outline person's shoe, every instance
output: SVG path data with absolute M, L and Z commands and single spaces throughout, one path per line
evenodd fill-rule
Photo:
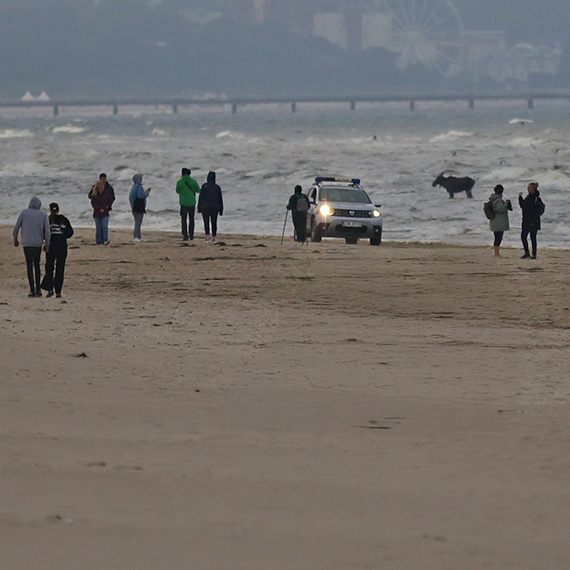
M 532 255 L 531 258 L 532 259 L 537 259 L 537 256 L 536 255 Z
M 215 237 L 211 239 L 211 243 L 217 243 L 217 241 Z
M 526 259 L 530 257 L 530 254 L 526 253 L 522 256 L 521 255 L 521 259 Z
M 58 293 L 57 295 L 56 293 L 56 298 L 61 298 L 62 296 L 62 295 Z
M 106 246 L 110 244 L 110 240 L 108 240 L 104 242 L 105 247 Z
M 48 291 L 46 295 L 47 298 L 49 298 L 53 296 L 54 294 L 54 292 L 52 291 Z
M 39 291 L 36 291 L 35 296 L 38 297 L 42 297 L 42 293 L 41 290 L 37 290 Z
M 205 242 L 209 242 L 211 241 L 211 237 L 210 236 L 206 236 L 205 238 Z
M 188 241 L 189 237 L 188 239 L 188 236 L 183 236 L 182 241 Z
M 36 297 L 36 293 L 34 291 L 30 291 L 28 295 L 29 298 L 33 298 Z
M 138 243 L 142 241 L 142 239 L 140 238 L 135 238 L 132 240 L 136 243 Z

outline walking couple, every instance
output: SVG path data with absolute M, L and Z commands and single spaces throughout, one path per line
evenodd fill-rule
M 195 211 L 197 206 L 198 212 L 202 214 L 204 225 L 205 241 L 215 243 L 217 234 L 217 217 L 223 215 L 223 201 L 221 188 L 216 182 L 216 172 L 208 172 L 206 183 L 200 187 L 196 180 L 191 177 L 191 170 L 183 167 L 181 179 L 177 183 L 176 188 L 179 198 L 182 236 L 184 241 L 193 240 L 195 227 Z

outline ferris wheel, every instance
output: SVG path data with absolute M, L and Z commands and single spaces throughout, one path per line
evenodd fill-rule
M 450 0 L 376 0 L 377 7 L 389 16 L 391 23 L 390 39 L 387 48 L 397 54 L 397 66 L 401 69 L 406 69 L 418 64 L 437 71 L 448 77 L 456 75 L 460 72 L 464 51 L 463 24 L 458 11 Z

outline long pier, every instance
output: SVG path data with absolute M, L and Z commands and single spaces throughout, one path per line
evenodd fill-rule
M 109 107 L 116 116 L 120 107 L 169 107 L 175 115 L 181 107 L 230 107 L 232 113 L 236 113 L 239 107 L 266 105 L 290 105 L 291 111 L 296 113 L 298 105 L 328 104 L 332 103 L 347 104 L 352 111 L 356 110 L 358 104 L 367 103 L 406 103 L 411 111 L 415 111 L 417 103 L 426 102 L 465 102 L 469 109 L 474 109 L 476 101 L 525 101 L 528 109 L 533 109 L 536 100 L 570 100 L 570 91 L 559 91 L 557 92 L 501 93 L 457 94 L 374 95 L 356 96 L 317 96 L 249 97 L 221 98 L 217 99 L 171 98 L 128 98 L 106 99 L 70 99 L 38 100 L 0 100 L 0 108 L 30 108 L 51 107 L 56 117 L 62 109 L 73 107 Z

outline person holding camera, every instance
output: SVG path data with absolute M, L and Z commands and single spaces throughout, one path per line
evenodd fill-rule
M 541 227 L 541 217 L 545 210 L 545 206 L 541 198 L 538 189 L 538 183 L 532 181 L 527 188 L 528 195 L 523 198 L 523 193 L 519 192 L 519 205 L 522 210 L 522 224 L 521 239 L 524 250 L 523 259 L 529 258 L 536 259 L 537 253 L 537 234 Z M 532 249 L 532 256 L 530 252 L 527 239 L 530 234 Z

